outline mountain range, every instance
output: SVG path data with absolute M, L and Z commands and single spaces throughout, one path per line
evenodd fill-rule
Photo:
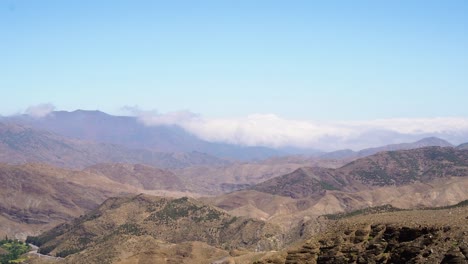
M 412 143 L 393 144 L 355 151 L 347 149 L 330 152 L 325 152 L 313 149 L 305 149 L 286 147 L 278 149 L 257 146 L 253 147 L 204 141 L 198 138 L 176 125 L 169 125 L 147 126 L 136 117 L 130 116 L 115 116 L 99 111 L 76 110 L 71 112 L 63 111 L 54 111 L 45 116 L 40 118 L 27 115 L 19 115 L 4 117 L 0 117 L 0 121 L 14 124 L 49 132 L 71 139 L 76 139 L 84 141 L 117 145 L 130 149 L 145 149 L 153 152 L 180 153 L 200 152 L 225 159 L 232 159 L 244 161 L 265 159 L 271 157 L 288 156 L 297 154 L 328 159 L 349 159 L 362 157 L 374 154 L 382 151 L 410 149 L 429 146 L 439 146 L 443 147 L 452 146 L 450 142 L 434 137 L 428 137 Z
M 95 142 L 120 145 L 132 149 L 144 149 L 156 152 L 167 152 L 171 153 L 192 152 L 196 151 L 223 158 L 243 160 L 261 159 L 273 156 L 280 155 L 280 151 L 264 147 L 247 147 L 229 144 L 208 142 L 200 139 L 177 126 L 147 126 L 140 122 L 137 117 L 125 116 L 113 116 L 100 111 L 91 111 L 77 110 L 72 112 L 60 111 L 51 112 L 48 116 L 37 118 L 26 115 L 11 116 L 3 118 L 4 122 L 9 122 L 55 133 L 70 138 Z
M 158 152 L 152 151 L 145 149 L 132 149 L 119 145 L 72 139 L 50 132 L 10 123 L 0 123 L 0 161 L 15 164 L 19 164 L 31 162 L 38 162 L 50 164 L 62 167 L 75 168 L 82 168 L 99 163 L 114 162 L 137 163 L 142 163 L 164 168 L 178 168 L 196 165 L 221 165 L 228 164 L 228 161 L 199 152 L 176 153 Z
M 150 263 L 154 261 L 164 263 L 301 263 L 349 263 L 415 261 L 459 261 L 466 258 L 464 239 L 456 235 L 467 230 L 460 219 L 466 211 L 464 206 L 447 207 L 468 200 L 468 152 L 465 144 L 454 146 L 440 138 L 424 138 L 412 143 L 395 144 L 357 151 L 347 150 L 328 153 L 311 152 L 306 155 L 287 155 L 281 150 L 241 146 L 203 141 L 175 126 L 147 127 L 133 117 L 116 117 L 97 111 L 60 111 L 39 119 L 24 115 L 0 119 L 0 163 L 0 223 L 0 235 L 25 239 L 39 246 L 39 252 L 59 258 L 30 254 L 29 263 Z M 426 214 L 433 214 L 438 220 L 419 227 L 411 222 Z M 428 207 L 446 207 L 427 213 Z M 430 248 L 441 253 L 428 253 Z M 454 242 L 448 242 L 447 237 L 453 237 Z M 429 242 L 428 235 L 436 237 Z

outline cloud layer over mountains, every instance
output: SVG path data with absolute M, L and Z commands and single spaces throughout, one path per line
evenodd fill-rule
M 264 146 L 276 148 L 285 148 L 292 147 L 296 148 L 313 149 L 328 151 L 346 149 L 358 150 L 371 147 L 416 141 L 425 137 L 440 137 L 454 144 L 458 144 L 468 142 L 468 117 L 408 118 L 398 118 L 357 121 L 318 121 L 287 119 L 274 114 L 252 114 L 244 117 L 232 118 L 208 118 L 187 110 L 164 113 L 142 110 L 137 107 L 127 107 L 121 108 L 125 112 L 135 117 L 146 126 L 176 125 L 204 140 L 215 142 L 229 143 L 247 146 Z M 56 109 L 53 104 L 40 104 L 26 109 L 24 113 L 35 118 L 45 117 Z
M 363 121 L 324 122 L 285 119 L 273 114 L 254 114 L 239 118 L 206 118 L 188 111 L 171 112 L 163 114 L 152 111 L 133 111 L 140 121 L 149 126 L 168 125 L 177 125 L 205 140 L 210 141 L 223 142 L 251 146 L 287 147 L 310 148 L 326 150 L 346 149 L 360 149 L 394 143 L 411 142 L 425 137 L 434 136 L 443 138 L 455 144 L 468 141 L 468 118 L 458 117 L 423 118 L 404 118 L 382 119 Z

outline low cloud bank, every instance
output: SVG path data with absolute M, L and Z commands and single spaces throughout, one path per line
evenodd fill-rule
M 25 111 L 25 114 L 29 115 L 33 117 L 38 118 L 44 117 L 48 115 L 55 110 L 55 106 L 54 105 L 49 103 L 44 103 L 46 104 L 40 104 L 28 107 Z
M 162 114 L 154 111 L 141 111 L 134 108 L 132 112 L 147 126 L 172 125 L 177 125 L 204 140 L 215 142 L 223 142 L 251 146 L 265 146 L 278 148 L 285 147 L 310 148 L 326 150 L 333 150 L 350 148 L 355 150 L 389 144 L 415 141 L 424 137 L 437 136 L 456 144 L 468 141 L 468 118 L 456 117 L 426 118 L 406 118 L 382 119 L 363 121 L 333 122 L 318 122 L 314 121 L 285 119 L 273 114 L 254 114 L 239 118 L 206 118 L 188 111 L 179 111 Z

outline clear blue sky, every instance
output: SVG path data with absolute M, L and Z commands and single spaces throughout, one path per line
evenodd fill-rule
M 163 112 L 185 109 L 210 117 L 244 116 L 251 113 L 273 113 L 286 118 L 325 120 L 347 120 L 401 117 L 468 116 L 468 1 L 407 1 L 226 1 L 222 0 L 204 1 L 32 1 L 0 0 L 0 114 L 5 115 L 20 111 L 31 105 L 49 102 L 64 110 L 95 109 L 115 113 L 124 105 L 137 105 L 144 109 L 156 109 Z

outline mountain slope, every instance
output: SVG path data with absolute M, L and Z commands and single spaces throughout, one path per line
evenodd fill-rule
M 254 263 L 258 264 L 265 263 L 321 263 L 325 264 L 332 263 L 468 263 L 468 242 L 466 236 L 468 229 L 466 218 L 468 211 L 466 200 L 463 205 L 446 209 L 399 211 L 387 206 L 375 209 L 373 213 L 354 216 L 337 221 L 328 221 L 326 228 L 300 245 L 289 249 L 285 254 L 278 254 L 273 258 L 267 258 Z
M 289 174 L 269 180 L 252 187 L 252 189 L 263 192 L 295 198 L 300 198 L 315 195 L 323 195 L 326 190 L 360 190 L 364 186 L 370 187 L 375 186 L 390 186 L 395 185 L 399 186 L 419 181 L 424 182 L 440 178 L 455 176 L 468 176 L 468 151 L 457 150 L 453 148 L 429 147 L 420 149 L 382 152 L 371 156 L 353 161 L 342 167 L 337 169 L 309 168 L 301 168 Z
M 181 243 L 197 241 L 222 249 L 270 250 L 281 246 L 282 241 L 278 235 L 279 231 L 276 227 L 261 221 L 244 218 L 234 217 L 219 209 L 190 198 L 173 199 L 144 195 L 139 195 L 130 197 L 112 198 L 107 200 L 98 208 L 70 223 L 60 225 L 48 231 L 37 237 L 31 237 L 27 240 L 40 246 L 41 252 L 64 256 L 84 251 L 88 251 L 102 243 L 117 241 L 122 237 L 130 236 L 143 237 L 152 237 L 166 243 Z
M 462 151 L 452 148 L 428 147 L 419 149 L 398 151 L 382 152 L 372 156 L 354 161 L 337 170 L 342 173 L 349 175 L 368 185 L 376 185 L 380 186 L 391 185 L 401 185 L 417 181 L 423 182 L 438 178 L 442 178 L 450 176 L 468 176 L 468 151 Z
M 302 168 L 288 174 L 274 178 L 253 186 L 243 191 L 239 191 L 213 198 L 207 198 L 206 201 L 237 215 L 247 215 L 272 222 L 288 228 L 308 217 L 316 217 L 320 215 L 341 212 L 386 204 L 390 204 L 404 208 L 413 208 L 429 206 L 442 206 L 468 199 L 468 151 L 463 151 L 452 148 L 428 147 L 419 149 L 388 152 L 383 152 L 357 160 L 337 169 L 313 168 Z
M 0 210 L 1 235 L 25 237 L 25 234 L 35 233 L 77 216 L 89 210 L 93 209 L 108 197 L 125 193 L 136 192 L 136 190 L 110 180 L 102 176 L 79 171 L 73 171 L 55 168 L 50 166 L 38 164 L 16 165 L 0 164 Z

